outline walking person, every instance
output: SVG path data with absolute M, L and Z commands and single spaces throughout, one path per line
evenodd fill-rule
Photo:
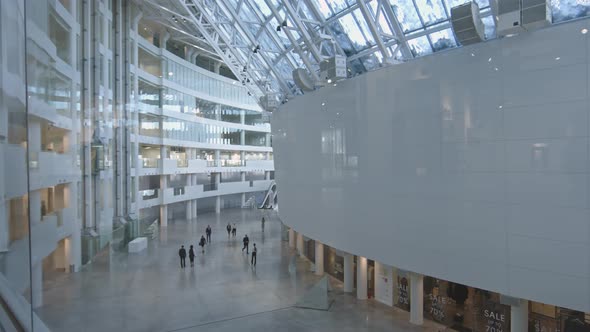
M 206 229 L 206 231 L 207 243 L 211 243 L 211 236 L 212 230 L 209 224 Z
M 191 267 L 195 266 L 194 265 L 194 261 L 195 255 L 193 247 L 193 245 L 190 245 L 189 254 L 189 258 Z
M 253 245 L 253 250 L 251 258 L 251 265 L 255 267 L 256 266 L 257 252 L 257 248 L 255 242 Z
M 237 233 L 237 230 L 235 222 L 233 225 L 232 232 L 233 237 L 235 237 Z
M 183 245 L 182 245 L 179 251 L 180 261 L 181 268 L 185 268 L 185 265 L 186 251 Z
M 232 227 L 230 223 L 228 222 L 227 226 L 226 227 L 226 228 L 228 235 L 228 239 L 230 236 L 230 234 L 232 230 Z
M 206 240 L 204 236 L 202 235 L 199 243 L 199 247 L 200 245 L 202 249 L 202 253 L 204 253 L 204 247 L 206 243 Z
M 242 253 L 243 252 L 245 248 L 248 255 L 249 253 L 249 239 L 247 235 L 245 235 L 243 239 L 243 245 L 244 245 L 242 249 Z

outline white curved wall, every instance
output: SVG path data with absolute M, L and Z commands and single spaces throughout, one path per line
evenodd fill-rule
M 510 38 L 458 49 L 367 74 L 292 100 L 274 114 L 272 126 L 277 182 L 281 197 L 280 212 L 283 221 L 296 230 L 336 248 L 404 269 L 514 296 L 590 312 L 589 115 L 589 34 L 582 34 L 581 29 L 590 28 L 588 19 Z

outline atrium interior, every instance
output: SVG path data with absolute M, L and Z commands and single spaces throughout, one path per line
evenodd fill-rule
M 583 0 L 1 0 L 0 5 L 0 331 L 228 331 L 233 330 L 330 331 L 590 332 L 590 2 Z

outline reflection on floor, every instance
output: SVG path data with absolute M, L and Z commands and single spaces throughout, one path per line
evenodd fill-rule
M 296 258 L 296 273 L 288 268 L 294 253 L 281 238 L 281 223 L 273 213 L 254 210 L 224 210 L 220 215 L 208 214 L 191 221 L 181 220 L 170 221 L 167 231 L 161 231 L 159 240 L 151 241 L 147 250 L 139 254 L 108 252 L 97 258 L 79 273 L 63 275 L 59 278 L 45 282 L 44 305 L 36 311 L 53 331 L 300 331 L 437 331 L 436 326 L 418 327 L 407 324 L 408 314 L 372 301 L 357 301 L 352 295 L 342 293 L 340 286 L 333 280 L 334 289 L 330 294 L 332 302 L 329 312 L 294 307 L 298 299 L 321 279 L 309 271 L 309 265 L 304 259 Z M 188 248 L 191 243 L 197 248 L 197 243 L 208 224 L 212 227 L 212 243 L 206 246 L 204 255 L 198 249 L 194 268 L 180 269 L 178 250 L 181 244 Z M 244 234 L 248 234 L 251 246 L 256 243 L 258 250 L 258 262 L 255 270 L 251 267 L 249 257 L 240 250 Z M 237 224 L 237 237 L 228 238 L 225 228 L 228 222 Z M 266 216 L 265 228 L 260 222 L 263 212 Z

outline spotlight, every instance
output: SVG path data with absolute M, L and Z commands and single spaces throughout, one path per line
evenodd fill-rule
M 287 22 L 285 19 L 281 24 L 282 27 L 287 27 L 288 25 L 287 26 Z
M 276 29 L 277 32 L 280 32 L 281 30 L 281 25 L 278 25 Z
M 257 45 L 253 50 L 253 52 L 254 54 L 258 53 L 258 52 L 260 49 L 261 48 L 260 45 Z

